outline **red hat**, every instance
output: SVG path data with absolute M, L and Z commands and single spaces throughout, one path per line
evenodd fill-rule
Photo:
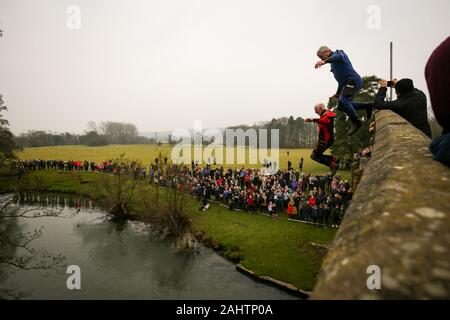
M 450 37 L 449 37 L 435 49 L 429 59 L 425 69 L 425 75 L 430 95 L 430 98 L 435 117 L 438 123 L 443 127 L 446 132 L 450 131 L 450 96 L 447 91 L 450 87 Z

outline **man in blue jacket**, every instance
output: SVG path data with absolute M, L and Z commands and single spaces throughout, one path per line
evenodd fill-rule
M 328 46 L 322 46 L 317 50 L 317 55 L 321 60 L 315 64 L 315 68 L 318 69 L 323 65 L 329 63 L 331 66 L 331 71 L 338 83 L 338 88 L 333 97 L 338 98 L 338 104 L 348 116 L 352 123 L 352 125 L 347 135 L 353 135 L 360 128 L 362 124 L 357 115 L 355 109 L 367 109 L 367 119 L 371 118 L 373 107 L 371 104 L 352 102 L 352 98 L 358 93 L 362 86 L 362 80 L 359 74 L 354 69 L 348 57 L 344 51 L 340 50 L 332 51 Z

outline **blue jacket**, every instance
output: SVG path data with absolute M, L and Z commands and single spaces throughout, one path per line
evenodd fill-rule
M 361 88 L 362 80 L 360 76 L 354 69 L 347 55 L 344 51 L 340 50 L 335 50 L 330 57 L 325 60 L 326 63 L 330 63 L 331 67 L 331 72 L 333 72 L 334 76 L 337 81 L 339 85 L 338 92 L 342 88 L 347 81 L 354 80 L 357 86 Z

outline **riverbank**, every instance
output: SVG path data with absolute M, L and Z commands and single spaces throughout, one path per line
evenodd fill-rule
M 328 245 L 332 240 L 336 231 L 306 224 L 288 221 L 285 215 L 281 214 L 280 219 L 274 221 L 262 214 L 251 214 L 243 212 L 232 211 L 222 206 L 212 203 L 210 208 L 204 212 L 198 210 L 200 204 L 193 198 L 186 195 L 186 208 L 192 220 L 192 230 L 199 240 L 210 246 L 227 258 L 253 271 L 255 275 L 270 277 L 290 284 L 305 291 L 310 291 L 314 286 L 324 254 L 323 250 L 317 248 L 316 244 Z M 96 184 L 101 177 L 98 173 L 86 172 L 48 171 L 32 171 L 26 174 L 27 178 L 38 181 L 40 191 L 69 193 L 87 196 L 95 200 L 101 196 Z M 138 220 L 145 220 L 145 208 L 143 204 L 143 197 L 153 200 L 155 188 L 142 181 L 139 185 L 132 205 L 134 218 Z M 12 192 L 19 182 L 16 176 L 2 177 L 0 184 L 0 192 Z

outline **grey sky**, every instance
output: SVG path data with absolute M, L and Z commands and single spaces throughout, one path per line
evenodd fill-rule
M 395 41 L 395 77 L 411 77 L 420 89 L 426 89 L 423 73 L 426 61 L 435 47 L 450 35 L 450 0 L 349 1 L 239 0 L 136 0 L 132 1 L 120 0 L 0 0 L 0 22 L 5 34 L 0 40 L 0 90 L 9 108 L 8 115 L 13 133 L 34 129 L 58 131 L 83 132 L 88 121 L 114 120 L 136 123 L 140 131 L 170 130 L 178 127 L 192 128 L 194 120 L 202 120 L 204 127 L 219 127 L 260 121 L 282 116 L 312 116 L 314 103 L 326 100 L 336 89 L 336 83 L 327 66 L 319 70 L 314 69 L 316 49 L 323 44 L 346 51 L 359 74 L 389 77 L 389 41 Z M 81 9 L 81 30 L 69 30 L 66 25 L 68 5 L 78 5 Z M 381 10 L 381 28 L 373 31 L 366 26 L 368 5 L 378 5 Z

